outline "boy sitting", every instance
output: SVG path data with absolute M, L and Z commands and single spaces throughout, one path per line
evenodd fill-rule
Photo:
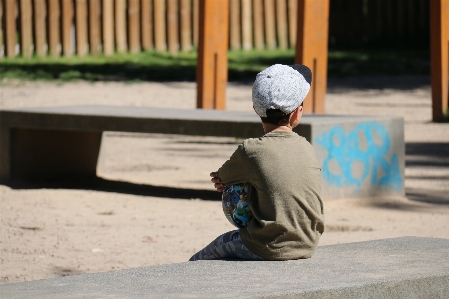
M 302 64 L 289 66 L 277 64 L 264 70 L 257 75 L 252 92 L 253 107 L 261 119 L 265 135 L 259 138 L 251 138 L 244 141 L 218 171 L 210 173 L 216 190 L 222 192 L 225 186 L 240 183 L 250 183 L 248 198 L 248 205 L 254 217 L 245 228 L 228 232 L 222 235 L 192 257 L 190 261 L 210 259 L 233 258 L 252 260 L 290 260 L 311 257 L 315 251 L 324 228 L 323 206 L 320 195 L 321 183 L 321 171 L 313 148 L 307 140 L 292 131 L 300 122 L 303 111 L 303 102 L 310 89 L 312 75 L 310 69 Z

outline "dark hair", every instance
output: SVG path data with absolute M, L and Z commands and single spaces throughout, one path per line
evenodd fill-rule
M 260 117 L 262 122 L 265 123 L 269 123 L 275 125 L 280 125 L 284 126 L 289 124 L 290 115 L 295 111 L 293 111 L 288 114 L 284 114 L 281 110 L 277 109 L 269 109 L 266 111 L 267 117 Z M 304 106 L 302 102 L 300 106 Z

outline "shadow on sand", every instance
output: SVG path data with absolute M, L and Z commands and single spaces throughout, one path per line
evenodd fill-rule
M 212 190 L 204 190 L 186 189 L 170 187 L 155 186 L 119 181 L 114 181 L 96 177 L 81 179 L 67 179 L 29 180 L 12 180 L 7 182 L 3 182 L 4 185 L 14 189 L 30 190 L 31 189 L 63 189 L 86 190 L 91 190 L 105 192 L 112 192 L 133 195 L 157 197 L 176 199 L 189 199 L 214 200 L 221 201 L 221 194 Z

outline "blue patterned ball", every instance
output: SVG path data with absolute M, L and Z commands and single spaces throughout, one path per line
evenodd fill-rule
M 253 217 L 253 215 L 248 205 L 247 200 L 250 184 L 246 183 L 244 184 L 237 184 L 233 185 L 225 186 L 222 196 L 222 206 L 224 213 L 226 217 L 230 222 L 230 223 L 239 228 L 243 228 L 246 227 Z

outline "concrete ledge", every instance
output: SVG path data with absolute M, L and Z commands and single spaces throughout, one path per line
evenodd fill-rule
M 91 274 L 87 274 L 13 284 L 0 285 L 0 297 L 13 299 L 18 298 L 182 298 L 333 298 L 359 299 L 368 298 L 438 298 L 449 299 L 449 240 L 445 239 L 404 237 L 391 239 L 319 247 L 312 259 L 280 262 L 230 261 L 208 261 L 190 262 Z
M 245 138 L 262 136 L 263 130 L 259 118 L 252 112 L 223 111 L 194 109 L 168 109 L 144 107 L 96 106 L 61 106 L 0 110 L 0 179 L 70 175 L 87 176 L 94 176 L 101 143 L 101 132 L 110 131 L 193 135 L 204 136 L 227 136 Z M 365 197 L 376 195 L 404 195 L 404 181 L 405 155 L 403 119 L 398 117 L 362 116 L 305 115 L 295 131 L 309 140 L 314 147 L 323 172 L 323 198 Z

